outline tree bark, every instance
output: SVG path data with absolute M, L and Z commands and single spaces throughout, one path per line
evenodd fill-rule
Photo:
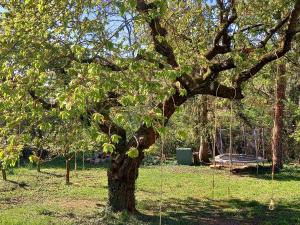
M 126 131 L 121 129 L 115 129 L 116 134 L 122 137 L 112 156 L 111 164 L 107 174 L 108 178 L 108 206 L 113 212 L 123 211 L 127 211 L 132 213 L 136 211 L 135 204 L 135 183 L 138 176 L 138 171 L 140 164 L 144 158 L 144 154 L 143 150 L 148 148 L 155 143 L 156 139 L 159 138 L 159 134 L 155 131 L 153 127 L 148 127 L 143 123 L 131 139 L 127 143 L 126 138 Z M 177 89 L 174 95 L 158 106 L 164 113 L 165 121 L 164 119 L 164 124 L 166 124 L 175 111 L 177 107 L 183 104 L 186 100 L 195 94 L 181 96 L 179 91 Z M 139 156 L 134 159 L 127 157 L 126 152 L 132 146 L 137 148 L 139 152 Z M 106 132 L 106 126 L 103 126 L 101 131 Z
M 272 144 L 273 162 L 273 166 L 276 172 L 283 168 L 283 149 L 282 145 L 283 139 L 283 132 L 284 104 L 285 96 L 286 84 L 286 80 L 285 75 L 286 69 L 285 64 L 280 64 L 278 70 L 278 72 L 276 82 L 276 87 L 277 85 L 275 96 L 276 94 L 276 100 L 274 110 L 274 125 L 272 135 Z
M 74 169 L 76 173 L 77 171 L 77 152 L 75 152 L 74 155 Z
M 5 169 L 1 169 L 2 173 L 2 177 L 5 182 L 7 180 L 6 171 Z
M 83 152 L 82 157 L 82 170 L 86 169 L 85 168 L 85 152 Z
M 66 176 L 65 174 L 66 181 L 66 185 L 70 185 L 70 159 L 66 159 Z
M 41 164 L 40 166 L 41 162 L 40 164 L 40 158 L 37 162 L 37 172 L 41 172 Z
M 143 150 L 149 148 L 153 144 L 160 135 L 156 132 L 153 127 L 148 127 L 143 123 L 132 138 L 127 143 L 126 138 L 126 134 L 125 130 L 119 130 L 118 135 L 122 137 L 117 146 L 115 152 L 112 156 L 111 164 L 107 174 L 108 178 L 108 205 L 112 211 L 122 211 L 135 212 L 135 183 L 138 176 L 138 171 L 140 164 L 144 158 L 144 154 Z M 174 95 L 158 106 L 164 113 L 165 121 L 164 119 L 164 124 L 166 124 L 175 111 L 177 106 L 182 105 L 188 98 L 188 96 L 181 96 L 179 90 Z M 132 146 L 137 147 L 139 153 L 138 157 L 133 159 L 128 157 L 126 153 Z
M 209 148 L 207 130 L 206 128 L 208 120 L 208 103 L 207 105 L 208 97 L 206 96 L 202 96 L 201 103 L 201 109 L 199 113 L 199 122 L 201 126 L 200 137 L 200 138 L 199 157 L 200 161 L 204 162 L 209 163 Z
M 116 160 L 112 160 L 111 168 L 108 171 L 108 185 L 109 189 L 108 204 L 111 208 L 111 210 L 115 212 L 122 211 L 127 211 L 133 213 L 136 211 L 135 194 L 135 183 L 138 176 L 138 169 L 139 165 L 135 162 L 135 159 L 126 158 L 121 164 Z

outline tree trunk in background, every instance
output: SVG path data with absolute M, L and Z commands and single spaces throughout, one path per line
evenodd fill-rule
M 206 96 L 202 96 L 201 100 L 201 104 L 199 112 L 199 122 L 201 126 L 200 134 L 200 138 L 199 157 L 200 161 L 209 163 L 209 151 L 208 136 L 206 126 L 207 128 L 208 116 L 208 97 Z
M 298 106 L 300 110 L 300 95 L 299 94 L 298 101 Z M 300 85 L 299 83 L 298 88 L 298 94 L 299 92 L 300 94 Z M 298 160 L 299 165 L 300 163 L 300 152 L 298 156 L 299 157 Z M 299 74 L 300 76 L 300 73 Z M 298 119 L 298 121 L 299 121 L 299 120 Z
M 41 172 L 40 167 L 41 162 L 40 164 L 40 158 L 37 162 L 37 172 Z
M 294 158 L 299 160 L 300 163 L 300 156 L 299 151 L 300 147 L 300 143 L 297 141 L 292 137 L 298 129 L 299 130 L 300 130 L 300 126 L 299 128 L 300 122 L 300 115 L 296 115 L 291 122 L 291 124 L 289 124 L 288 130 L 288 134 L 290 137 L 288 141 L 288 148 L 289 146 L 288 152 L 289 158 Z M 289 93 L 289 98 L 294 104 L 298 106 L 298 109 L 300 109 L 300 79 L 297 84 L 296 86 L 293 81 L 292 88 Z M 298 78 L 300 77 L 300 72 L 295 76 Z
M 70 159 L 66 159 L 66 177 L 65 175 L 66 181 L 66 185 L 69 185 L 70 183 Z
M 38 146 L 38 150 L 39 149 L 37 156 L 38 154 L 37 168 L 37 172 L 41 172 L 41 162 L 43 159 L 43 154 L 44 152 L 42 146 Z
M 135 191 L 135 183 L 138 176 L 138 170 L 140 162 L 138 158 L 134 159 L 128 158 L 125 154 L 116 158 L 111 160 L 111 166 L 108 171 L 107 176 L 108 174 L 108 188 L 109 186 L 108 204 L 112 211 L 116 212 L 121 211 L 136 212 Z
M 5 182 L 7 180 L 6 171 L 5 169 L 1 169 L 2 173 L 2 177 Z
M 276 82 L 276 100 L 274 110 L 274 124 L 272 136 L 272 147 L 274 170 L 278 171 L 283 168 L 283 150 L 282 146 L 283 136 L 283 129 L 284 107 L 285 94 L 286 86 L 286 80 L 285 75 L 286 69 L 285 64 L 280 64 L 278 70 L 278 72 Z
M 75 151 L 74 156 L 74 169 L 76 173 L 77 170 L 77 154 Z
M 85 168 L 85 153 L 83 151 L 82 158 L 82 170 L 86 169 Z

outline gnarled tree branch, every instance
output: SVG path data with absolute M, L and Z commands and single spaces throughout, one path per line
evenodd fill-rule
M 218 0 L 217 2 L 220 10 L 220 24 L 222 25 L 220 30 L 219 30 L 215 36 L 213 43 L 213 47 L 205 54 L 206 59 L 211 60 L 217 55 L 219 54 L 223 54 L 231 51 L 231 38 L 228 33 L 228 29 L 233 23 L 237 18 L 237 14 L 236 10 L 234 6 L 234 0 L 230 1 L 230 5 L 226 8 L 223 2 L 223 1 Z M 222 40 L 222 44 L 220 44 L 221 38 Z M 230 12 L 232 14 L 229 16 Z
M 247 81 L 260 71 L 265 65 L 284 56 L 291 48 L 291 43 L 294 37 L 297 33 L 297 26 L 299 22 L 300 8 L 300 0 L 296 0 L 294 7 L 288 19 L 288 25 L 287 29 L 283 32 L 283 37 L 281 38 L 281 42 L 279 47 L 273 51 L 267 53 L 260 58 L 257 63 L 256 63 L 250 68 L 244 71 L 238 75 L 235 81 L 236 85 L 236 86 L 240 86 L 243 82 Z

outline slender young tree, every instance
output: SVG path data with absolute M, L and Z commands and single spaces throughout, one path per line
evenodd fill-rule
M 3 168 L 1 168 L 2 176 L 2 178 L 5 182 L 7 179 L 6 170 Z
M 60 120 L 53 126 L 48 138 L 49 139 L 48 144 L 48 149 L 50 149 L 51 153 L 62 156 L 65 160 L 65 182 L 67 186 L 71 184 L 70 178 L 71 168 L 71 161 L 75 159 L 75 152 L 85 149 L 87 151 L 97 148 L 96 141 L 93 141 L 87 133 L 89 133 L 89 131 L 83 128 L 80 123 L 76 123 L 72 120 L 65 119 L 64 121 Z
M 23 145 L 19 144 L 22 142 L 19 140 L 19 137 L 12 135 L 6 140 L 2 140 L 2 142 L 0 150 L 0 167 L 2 175 L 2 178 L 5 182 L 7 179 L 6 169 L 12 166 L 15 166 L 16 163 L 19 158 L 19 155 L 23 147 Z M 3 143 L 4 141 L 4 145 Z
M 36 164 L 36 168 L 38 173 L 41 172 L 41 166 L 43 163 L 44 162 L 43 157 L 44 150 L 43 147 L 45 144 L 46 138 L 44 137 L 45 135 L 40 129 L 36 129 L 36 127 L 34 127 L 30 133 L 31 133 L 31 145 L 29 146 L 27 143 L 27 147 L 30 147 L 30 150 L 31 148 L 33 154 L 30 156 L 29 157 L 30 162 L 34 163 Z M 34 125 L 32 126 L 35 126 L 35 123 L 33 123 Z

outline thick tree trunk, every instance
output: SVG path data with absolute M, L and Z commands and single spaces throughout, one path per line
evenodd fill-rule
M 123 142 L 121 149 L 116 146 L 115 154 L 117 154 L 117 157 L 112 156 L 111 166 L 108 170 L 108 184 L 109 188 L 108 197 L 108 206 L 114 211 L 122 211 L 135 212 L 135 183 L 138 176 L 138 168 L 144 156 L 143 150 L 149 148 L 153 144 L 159 136 L 155 131 L 153 127 L 148 127 L 144 124 L 136 131 L 134 136 L 127 143 L 126 138 L 126 131 L 114 125 L 112 130 L 110 125 L 102 124 L 99 129 L 106 133 L 115 133 L 122 137 L 122 141 L 119 142 L 118 145 Z M 182 105 L 187 99 L 199 93 L 193 93 L 183 96 L 180 93 L 178 89 L 174 95 L 158 106 L 164 114 L 165 119 L 163 124 L 167 124 L 168 120 L 173 114 L 178 106 Z M 139 154 L 138 158 L 134 159 L 127 158 L 126 152 L 131 146 L 137 147 Z M 207 94 L 205 91 L 201 94 Z
M 284 106 L 285 95 L 286 85 L 285 71 L 286 72 L 285 64 L 280 64 L 279 67 L 278 76 L 276 80 L 276 101 L 274 109 L 274 124 L 272 138 L 272 142 L 273 162 L 274 166 L 273 164 L 275 170 L 278 171 L 283 168 L 283 150 L 282 146 L 283 138 L 283 128 Z
M 201 109 L 199 115 L 199 122 L 201 126 L 200 137 L 200 138 L 199 157 L 200 161 L 208 163 L 209 161 L 209 148 L 207 130 L 206 128 L 208 120 L 208 103 L 207 105 L 208 97 L 206 96 L 202 96 L 201 103 Z
M 135 185 L 138 175 L 139 159 L 132 159 L 127 157 L 123 155 L 121 160 L 117 159 L 112 159 L 111 166 L 108 171 L 108 185 L 109 189 L 108 200 L 108 204 L 112 211 L 116 212 L 121 211 L 127 211 L 132 213 L 136 211 L 135 196 Z
M 112 211 L 123 211 L 134 212 L 136 211 L 135 204 L 135 183 L 138 176 L 138 171 L 140 164 L 144 157 L 144 153 L 143 150 L 149 148 L 159 136 L 155 131 L 153 127 L 147 127 L 144 123 L 137 131 L 134 136 L 126 143 L 126 134 L 125 130 L 118 130 L 117 134 L 122 137 L 117 146 L 115 151 L 118 156 L 112 156 L 111 165 L 108 171 L 108 184 L 109 188 L 108 197 L 108 205 Z M 165 118 L 164 124 L 166 124 L 171 116 L 175 111 L 176 107 L 181 105 L 187 100 L 187 96 L 181 96 L 178 91 L 175 95 L 165 101 L 164 104 L 160 104 L 159 106 L 164 113 Z M 126 152 L 131 146 L 137 147 L 139 154 L 137 158 L 133 159 L 129 158 L 126 154 Z M 101 127 L 105 131 L 106 127 Z
M 69 185 L 70 183 L 70 159 L 66 159 L 66 176 L 65 174 L 66 181 L 66 185 Z
M 2 173 L 2 177 L 5 182 L 7 180 L 6 171 L 5 169 L 1 169 Z
M 144 153 L 143 150 L 149 148 L 159 136 L 155 131 L 153 127 L 147 127 L 144 123 L 137 131 L 134 136 L 127 143 L 126 138 L 126 131 L 116 127 L 115 132 L 122 138 L 115 150 L 117 156 L 112 155 L 111 165 L 108 171 L 108 184 L 109 188 L 108 195 L 108 205 L 112 211 L 123 211 L 134 212 L 136 211 L 135 204 L 135 183 L 138 176 L 138 171 L 140 164 L 144 157 Z M 187 100 L 187 96 L 181 96 L 178 90 L 175 95 L 165 101 L 164 104 L 160 104 L 159 107 L 164 113 L 165 118 L 164 124 L 166 124 L 171 116 L 175 111 L 176 107 L 181 105 Z M 139 154 L 137 158 L 133 159 L 129 158 L 126 154 L 126 152 L 131 146 L 137 147 Z M 102 126 L 101 131 L 108 132 L 107 126 Z

